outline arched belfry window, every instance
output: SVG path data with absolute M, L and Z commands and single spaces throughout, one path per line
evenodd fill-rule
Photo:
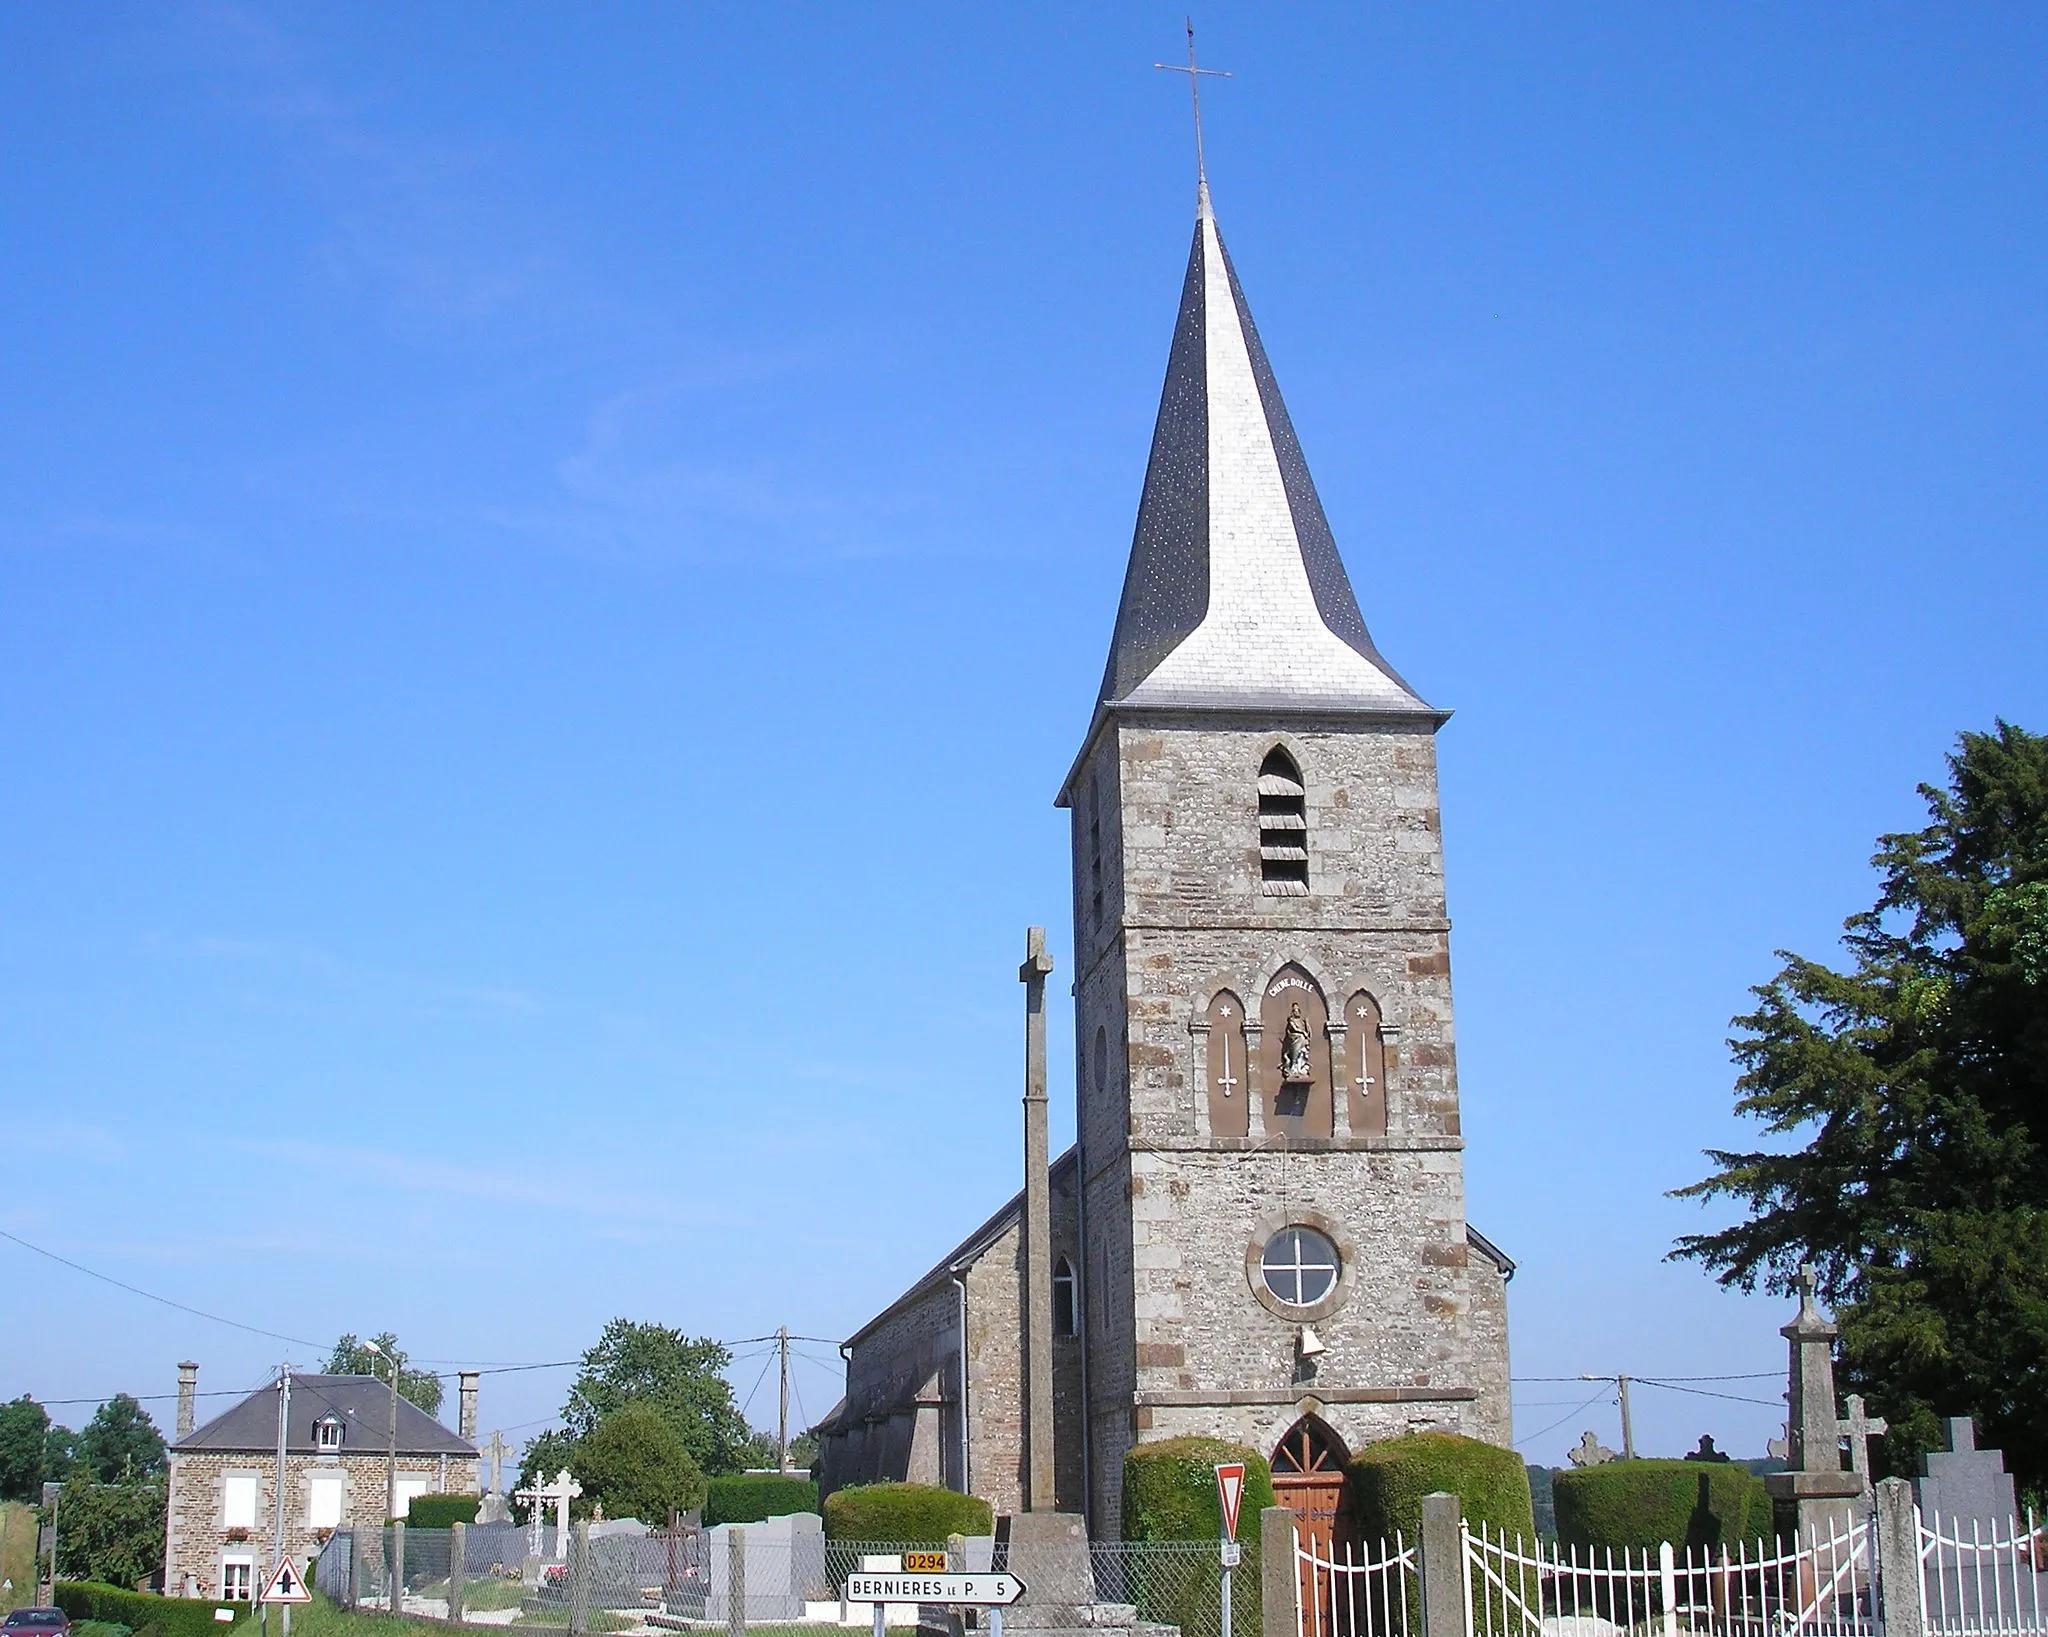
M 1264 759 L 1258 776 L 1259 840 L 1262 890 L 1269 895 L 1306 895 L 1309 889 L 1305 787 L 1299 769 L 1285 750 L 1276 746 Z
M 1072 1263 L 1063 1255 L 1056 1261 L 1051 1280 L 1052 1330 L 1056 1337 L 1071 1337 L 1077 1334 L 1077 1319 L 1076 1278 Z

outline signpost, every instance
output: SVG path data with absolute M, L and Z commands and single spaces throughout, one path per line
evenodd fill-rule
M 1236 1538 L 1245 1474 L 1244 1463 L 1221 1463 L 1214 1467 L 1219 1494 L 1223 1534 L 1220 1546 L 1220 1601 L 1221 1637 L 1232 1637 L 1232 1571 L 1241 1561 L 1241 1549 Z
M 884 1613 L 887 1603 L 921 1603 L 982 1607 L 990 1609 L 989 1637 L 1002 1637 L 1001 1609 L 1016 1602 L 1026 1590 L 1024 1583 L 1008 1572 L 918 1572 L 885 1568 L 877 1560 L 863 1558 L 863 1570 L 848 1577 L 843 1594 L 847 1603 L 873 1603 L 876 1637 L 885 1631 Z M 944 1554 L 905 1554 L 926 1559 Z
M 287 1555 L 282 1558 L 260 1596 L 259 1603 L 266 1609 L 270 1604 L 282 1605 L 283 1637 L 290 1637 L 290 1612 L 292 1606 L 310 1603 L 311 1593 L 299 1571 Z

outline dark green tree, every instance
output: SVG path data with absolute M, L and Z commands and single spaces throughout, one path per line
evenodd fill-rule
M 597 1344 L 583 1355 L 582 1367 L 561 1417 L 574 1437 L 585 1437 L 602 1421 L 630 1403 L 643 1403 L 659 1411 L 674 1429 L 691 1457 L 706 1475 L 740 1471 L 750 1435 L 722 1372 L 732 1360 L 724 1345 L 655 1324 L 616 1319 L 608 1323 Z
M 1799 1263 L 1812 1262 L 1841 1327 L 1841 1376 L 1892 1424 L 1881 1455 L 1890 1471 L 1908 1471 L 1937 1440 L 1941 1416 L 1970 1414 L 2028 1488 L 2048 1482 L 2048 754 L 2048 740 L 2000 721 L 1994 732 L 1962 734 L 1943 789 L 1922 785 L 1931 821 L 1924 829 L 1881 837 L 1873 863 L 1883 878 L 1876 905 L 1845 922 L 1846 971 L 1782 951 L 1779 974 L 1755 990 L 1756 1010 L 1735 1019 L 1738 1108 L 1782 1143 L 1757 1152 L 1708 1151 L 1716 1171 L 1679 1194 L 1739 1201 L 1746 1215 L 1721 1231 L 1683 1236 L 1672 1255 L 1702 1261 L 1726 1284 L 1786 1290 Z
M 45 1469 L 45 1443 L 50 1427 L 48 1413 L 26 1394 L 0 1405 L 0 1500 L 38 1502 Z
M 388 1382 L 393 1358 L 397 1360 L 399 1371 L 399 1394 L 430 1415 L 437 1414 L 443 1400 L 444 1384 L 434 1373 L 406 1368 L 407 1353 L 398 1346 L 394 1333 L 387 1331 L 373 1338 L 374 1348 L 348 1332 L 339 1338 L 325 1366 L 325 1373 L 333 1374 L 373 1375 Z
M 160 1483 L 108 1484 L 74 1481 L 65 1483 L 59 1502 L 58 1569 L 60 1579 L 91 1580 L 130 1589 L 162 1567 L 166 1522 L 166 1488 Z
M 581 1513 L 601 1503 L 608 1518 L 633 1517 L 650 1524 L 664 1524 L 671 1508 L 682 1511 L 702 1506 L 706 1492 L 706 1477 L 689 1454 L 669 1419 L 650 1403 L 631 1403 L 603 1419 L 578 1445 L 574 1470 L 585 1492 L 574 1508 Z
M 162 1473 L 165 1463 L 165 1442 L 150 1416 L 132 1396 L 122 1393 L 100 1405 L 78 1439 L 78 1458 L 87 1475 L 100 1484 L 136 1484 Z
M 77 1435 L 69 1428 L 53 1423 L 45 1434 L 42 1482 L 62 1482 L 78 1476 Z

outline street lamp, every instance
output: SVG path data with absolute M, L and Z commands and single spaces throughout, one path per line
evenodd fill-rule
M 364 1347 L 387 1360 L 390 1373 L 390 1392 L 387 1436 L 387 1495 L 386 1518 L 391 1521 L 397 1517 L 396 1498 L 396 1429 L 398 1390 L 398 1359 L 373 1340 L 365 1340 Z

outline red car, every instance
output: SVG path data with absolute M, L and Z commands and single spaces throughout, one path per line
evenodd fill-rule
M 70 1619 L 62 1610 L 54 1608 L 16 1608 L 7 1614 L 4 1621 L 0 1621 L 0 1632 L 6 1633 L 8 1637 L 67 1637 L 71 1629 Z

